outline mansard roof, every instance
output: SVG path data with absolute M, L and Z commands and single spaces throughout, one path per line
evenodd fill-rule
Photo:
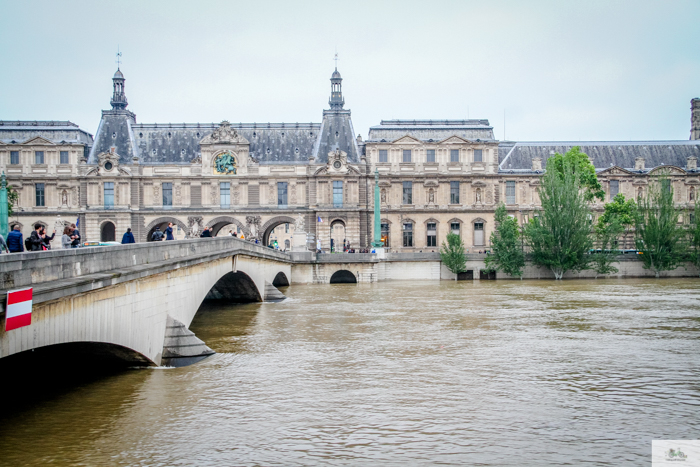
M 441 141 L 452 136 L 458 136 L 473 141 L 494 141 L 493 127 L 489 125 L 489 121 L 485 119 L 471 119 L 467 120 L 382 120 L 378 126 L 371 126 L 367 142 L 393 141 L 405 135 L 409 135 L 424 141 Z
M 40 137 L 45 139 L 54 143 L 74 143 L 83 144 L 90 147 L 93 143 L 93 136 L 85 130 L 80 129 L 78 125 L 68 121 L 0 121 L 0 141 L 7 144 L 16 144 L 25 142 L 36 137 Z
M 530 172 L 532 168 L 532 160 L 539 157 L 542 161 L 542 168 L 545 168 L 547 159 L 556 153 L 562 154 L 576 146 L 580 147 L 581 151 L 587 154 L 598 171 L 602 171 L 614 166 L 638 173 L 635 169 L 635 160 L 642 157 L 645 162 L 645 173 L 659 166 L 674 166 L 685 168 L 689 157 L 695 157 L 700 159 L 700 141 L 682 141 L 634 141 L 590 142 L 501 142 L 499 146 L 499 171 L 504 172 Z

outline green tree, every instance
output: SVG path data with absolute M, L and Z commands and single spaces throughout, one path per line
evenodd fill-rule
M 466 262 L 464 245 L 460 236 L 450 232 L 447 236 L 447 245 L 444 241 L 441 246 L 440 253 L 441 261 L 450 271 L 456 275 L 462 272 L 466 271 Z
M 690 216 L 689 231 L 688 229 L 689 244 L 690 248 L 688 253 L 690 261 L 700 270 L 700 205 L 696 202 L 693 213 Z
M 619 251 L 615 243 L 618 237 L 624 229 L 618 216 L 609 216 L 604 223 L 600 218 L 595 230 L 595 242 L 597 247 L 601 251 L 596 251 L 592 257 L 593 268 L 596 272 L 596 278 L 599 273 L 604 275 L 618 272 L 618 269 L 611 264 L 616 262 Z
M 8 206 L 8 217 L 11 217 L 14 213 L 14 206 L 16 206 L 18 202 L 19 198 L 18 192 L 10 185 L 7 186 Z
M 575 147 L 560 159 L 552 158 L 548 159 L 546 174 L 542 177 L 539 192 L 542 208 L 526 227 L 525 232 L 533 263 L 549 268 L 557 280 L 562 279 L 564 273 L 570 270 L 577 271 L 587 269 L 590 261 L 590 250 L 592 246 L 590 218 L 591 214 L 586 198 L 586 191 L 579 177 L 579 170 L 575 169 L 579 161 L 580 152 Z M 560 164 L 561 170 L 557 169 Z
M 580 147 L 576 146 L 563 155 L 558 153 L 551 157 L 547 161 L 547 170 L 556 169 L 560 174 L 564 175 L 565 169 L 572 171 L 576 174 L 580 183 L 581 187 L 585 189 L 585 201 L 591 201 L 596 198 L 602 201 L 605 197 L 605 193 L 596 175 L 595 168 L 586 154 L 580 151 Z
M 612 224 L 613 222 L 619 224 L 620 229 L 620 233 L 624 232 L 626 237 L 628 236 L 630 229 L 634 227 L 637 213 L 637 205 L 633 199 L 626 199 L 622 193 L 618 193 L 615 197 L 612 202 L 606 204 L 604 212 L 599 219 L 598 226 L 607 226 Z M 627 245 L 622 246 L 626 248 Z
M 491 235 L 492 254 L 486 256 L 486 269 L 489 271 L 497 270 L 516 277 L 521 277 L 523 273 L 523 269 L 525 265 L 524 256 L 520 240 L 520 231 L 517 220 L 507 214 L 506 206 L 502 202 L 495 211 L 495 219 L 496 229 Z
M 641 258 L 644 264 L 643 268 L 653 270 L 657 279 L 662 271 L 675 269 L 684 259 L 684 251 L 683 238 L 687 232 L 677 223 L 681 212 L 675 205 L 673 199 L 673 191 L 670 181 L 665 175 L 661 175 L 649 185 L 647 196 L 639 200 L 635 225 L 636 243 L 637 249 L 642 253 Z

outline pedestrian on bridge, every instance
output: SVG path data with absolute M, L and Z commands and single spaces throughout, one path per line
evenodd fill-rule
M 24 242 L 22 233 L 18 224 L 15 224 L 12 231 L 8 235 L 7 240 L 7 244 L 8 248 L 11 253 L 19 253 L 24 251 Z
M 200 236 L 202 238 L 210 238 L 212 237 L 212 233 L 210 228 L 209 226 L 205 226 L 204 230 Z
M 81 247 L 81 235 L 78 229 L 77 228 L 76 224 L 71 224 L 71 238 L 73 239 L 71 243 L 71 247 L 73 248 L 77 248 Z
M 151 237 L 151 241 L 162 241 L 164 237 L 164 236 L 163 232 L 161 232 L 159 227 L 157 225 Z
M 71 229 L 69 226 L 65 226 L 62 236 L 61 241 L 61 245 L 63 249 L 70 249 L 72 241 L 71 237 L 71 233 L 72 233 Z
M 33 251 L 41 251 L 42 249 L 41 244 L 42 246 L 42 238 L 40 233 L 43 228 L 42 224 L 35 224 L 34 229 L 31 234 L 29 239 L 29 248 Z
M 174 240 L 173 231 L 173 225 L 174 225 L 171 221 L 170 223 L 169 221 L 168 226 L 165 230 L 165 234 L 166 236 L 165 240 Z
M 131 228 L 127 228 L 127 232 L 124 233 L 121 243 L 126 244 L 135 243 L 135 239 Z

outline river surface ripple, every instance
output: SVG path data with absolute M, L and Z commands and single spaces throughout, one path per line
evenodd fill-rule
M 700 282 L 696 279 L 616 280 L 457 282 L 387 282 L 369 285 L 295 285 L 283 291 L 291 298 L 283 302 L 232 306 L 203 305 L 190 328 L 219 354 L 187 368 L 132 370 L 81 385 L 0 420 L 0 465 L 117 465 L 144 466 L 305 465 L 650 465 L 651 439 L 696 439 L 700 422 Z

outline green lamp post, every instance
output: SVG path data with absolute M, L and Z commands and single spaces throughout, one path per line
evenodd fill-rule
M 383 247 L 383 242 L 381 239 L 381 228 L 380 205 L 379 178 L 379 174 L 378 169 L 375 169 L 375 178 L 374 201 L 374 240 L 372 243 L 372 247 L 377 248 Z
M 4 237 L 2 238 L 7 238 L 9 223 L 8 193 L 7 190 L 7 182 L 4 170 L 1 176 L 0 187 L 0 234 Z

